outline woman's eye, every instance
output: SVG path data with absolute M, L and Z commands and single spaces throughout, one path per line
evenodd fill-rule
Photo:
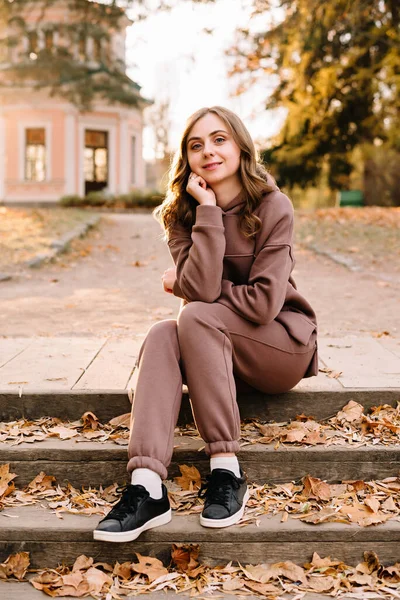
M 193 145 L 192 145 L 191 149 L 194 150 L 199 146 L 201 145 L 199 144 L 195 144 Z
M 218 141 L 216 142 L 220 141 L 224 142 L 225 140 L 225 138 L 221 137 L 219 137 L 214 140 L 216 141 Z

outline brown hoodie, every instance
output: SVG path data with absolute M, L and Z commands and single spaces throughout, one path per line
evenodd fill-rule
M 254 212 L 261 220 L 262 226 L 254 238 L 246 238 L 239 229 L 239 214 L 245 202 L 242 191 L 223 209 L 219 206 L 201 205 L 196 206 L 196 220 L 191 231 L 177 224 L 169 235 L 168 246 L 176 267 L 177 277 L 173 287 L 174 295 L 183 299 L 181 307 L 191 301 L 218 302 L 228 307 L 242 317 L 260 325 L 264 325 L 275 319 L 282 324 L 295 339 L 305 345 L 309 342 L 311 335 L 316 329 L 316 316 L 311 306 L 297 290 L 291 274 L 295 264 L 293 253 L 293 207 L 290 199 L 277 188 L 263 196 L 261 202 Z M 318 375 L 317 349 L 305 377 Z

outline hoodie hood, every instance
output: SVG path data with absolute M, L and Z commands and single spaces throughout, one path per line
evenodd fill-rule
M 240 212 L 242 208 L 242 206 L 245 202 L 244 193 L 243 189 L 222 209 L 223 213 L 228 213 L 229 215 L 236 214 Z M 276 184 L 273 178 L 268 173 L 267 183 L 276 190 L 279 190 L 279 188 Z

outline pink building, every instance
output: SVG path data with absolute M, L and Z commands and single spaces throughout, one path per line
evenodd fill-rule
M 137 93 L 138 105 L 133 107 L 98 99 L 94 101 L 90 112 L 82 112 L 73 103 L 59 96 L 51 96 L 46 88 L 36 91 L 27 87 L 17 87 L 14 81 L 12 85 L 0 85 L 0 200 L 8 203 L 26 201 L 54 201 L 65 195 L 76 194 L 82 196 L 89 192 L 106 188 L 111 194 L 122 194 L 145 186 L 145 165 L 142 154 L 143 109 L 151 102 L 140 96 L 140 87 L 131 82 L 131 87 Z M 125 71 L 125 29 L 131 22 L 122 11 L 116 28 L 111 29 L 109 40 L 74 33 L 71 23 L 78 16 L 69 11 L 67 2 L 60 0 L 47 9 L 43 17 L 39 15 L 40 7 L 27 0 L 25 20 L 28 26 L 28 34 L 19 39 L 17 46 L 0 46 L 0 80 L 4 84 L 12 66 L 28 60 L 34 61 L 42 49 L 52 50 L 56 46 L 64 45 L 73 53 L 75 60 L 95 68 L 105 59 Z M 13 32 L 9 29 L 0 33 L 0 38 L 6 39 Z M 64 22 L 69 26 L 62 28 Z

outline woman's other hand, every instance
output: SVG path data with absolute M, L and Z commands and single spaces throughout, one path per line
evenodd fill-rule
M 170 293 L 172 294 L 173 286 L 176 279 L 176 267 L 170 267 L 164 271 L 164 274 L 162 275 L 162 279 L 164 290 L 165 292 Z
M 195 173 L 191 172 L 189 176 L 188 182 L 186 190 L 200 205 L 212 205 L 216 206 L 216 197 L 214 191 L 208 185 L 206 181 L 200 176 Z

